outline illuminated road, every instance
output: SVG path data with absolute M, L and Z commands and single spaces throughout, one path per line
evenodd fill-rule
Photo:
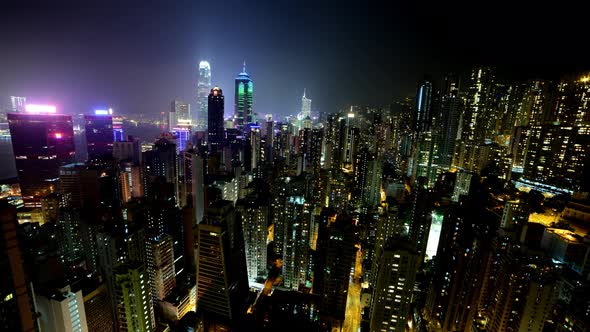
M 362 272 L 362 259 L 361 250 L 358 250 L 356 256 L 355 262 L 354 277 L 349 284 L 347 303 L 346 308 L 345 319 L 341 332 L 356 332 L 360 331 L 361 315 L 361 286 L 360 279 Z M 333 331 L 339 331 L 339 329 L 333 329 Z

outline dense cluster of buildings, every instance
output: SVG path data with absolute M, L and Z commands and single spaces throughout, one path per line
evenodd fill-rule
M 3 184 L 0 202 L 0 282 L 0 327 L 7 331 L 296 331 L 584 331 L 590 328 L 590 198 L 590 78 L 568 78 L 557 83 L 538 80 L 509 84 L 498 81 L 492 68 L 475 67 L 466 81 L 450 74 L 440 81 L 420 80 L 415 96 L 383 107 L 349 106 L 335 113 L 315 115 L 307 92 L 303 92 L 300 113 L 280 120 L 255 113 L 253 82 L 245 66 L 235 79 L 234 115 L 226 120 L 224 91 L 211 83 L 211 66 L 202 60 L 198 67 L 197 102 L 193 112 L 188 103 L 175 99 L 159 124 L 162 132 L 158 138 L 126 136 L 123 119 L 109 108 L 85 116 L 77 130 L 71 115 L 60 114 L 54 106 L 30 104 L 22 97 L 14 97 L 6 119 L 14 158 L 19 186 Z M 83 133 L 84 144 L 77 143 L 76 132 Z

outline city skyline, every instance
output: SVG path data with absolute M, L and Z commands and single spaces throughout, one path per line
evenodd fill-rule
M 459 4 L 337 2 L 197 2 L 89 4 L 69 1 L 0 9 L 0 60 L 0 108 L 0 296 L 0 330 L 13 332 L 292 332 L 582 332 L 590 330 L 590 65 L 579 46 L 586 36 L 586 19 L 538 4 L 521 9 L 495 2 L 480 8 Z
M 487 15 L 482 15 L 477 8 L 465 12 L 435 5 L 422 8 L 409 4 L 397 4 L 393 12 L 380 12 L 353 2 L 339 2 L 338 6 L 303 2 L 282 7 L 270 6 L 260 12 L 241 2 L 222 3 L 215 12 L 199 11 L 205 3 L 180 1 L 174 9 L 161 2 L 139 8 L 132 5 L 114 7 L 107 3 L 82 6 L 67 2 L 26 9 L 14 3 L 1 11 L 0 28 L 8 33 L 0 34 L 0 43 L 12 46 L 0 55 L 0 65 L 4 74 L 0 79 L 0 97 L 26 96 L 39 103 L 56 104 L 68 114 L 110 106 L 125 114 L 147 113 L 155 116 L 166 109 L 171 99 L 179 98 L 191 104 L 196 112 L 196 87 L 199 61 L 208 59 L 212 68 L 212 84 L 231 92 L 233 79 L 245 59 L 253 79 L 257 82 L 256 112 L 262 115 L 271 113 L 283 116 L 297 113 L 301 89 L 306 88 L 315 109 L 329 114 L 350 104 L 381 105 L 410 94 L 414 91 L 416 81 L 426 73 L 441 74 L 448 71 L 466 74 L 469 67 L 478 64 L 496 66 L 510 79 L 546 78 L 557 79 L 563 74 L 575 73 L 589 69 L 574 44 L 583 30 L 578 28 L 583 20 L 565 19 L 559 14 L 565 10 L 536 8 L 530 15 L 520 15 L 518 8 L 504 13 L 501 6 L 487 9 Z M 534 25 L 537 32 L 521 37 L 531 23 L 544 19 L 553 19 L 555 23 L 569 26 L 568 34 L 558 36 L 562 46 L 532 53 L 546 39 L 553 40 L 557 33 L 548 26 Z M 472 24 L 472 29 L 489 42 L 480 42 L 435 29 L 441 26 L 457 27 L 459 18 Z M 346 97 L 339 93 L 338 82 L 351 79 L 356 83 Z M 491 24 L 495 15 L 503 16 L 502 26 Z M 245 23 L 252 32 L 244 38 L 240 33 Z M 234 104 L 233 96 L 229 94 L 227 104 Z M 216 41 L 218 31 L 223 32 L 220 42 Z M 43 59 L 35 60 L 37 54 L 44 54 Z M 86 36 L 93 36 L 92 44 Z

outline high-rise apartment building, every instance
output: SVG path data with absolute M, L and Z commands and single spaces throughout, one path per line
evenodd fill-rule
M 154 303 L 162 300 L 170 294 L 176 285 L 176 275 L 174 265 L 174 261 L 173 240 L 171 236 L 167 234 L 165 234 L 149 237 L 146 250 L 147 266 L 151 288 L 152 298 Z
M 55 289 L 49 289 L 39 290 L 36 295 L 36 301 L 39 314 L 40 329 L 43 331 L 89 332 L 87 324 L 84 302 L 81 289 L 73 292 L 69 284 Z
M 317 239 L 315 268 L 313 288 L 313 292 L 321 297 L 319 305 L 321 315 L 338 320 L 343 321 L 345 316 L 351 270 L 355 254 L 353 221 L 350 216 L 341 214 L 334 218 L 321 218 Z
M 306 202 L 303 196 L 291 196 L 287 198 L 285 213 L 283 214 L 284 221 L 281 225 L 285 228 L 282 234 L 286 237 L 283 240 L 283 264 L 282 269 L 284 286 L 298 291 L 300 286 L 305 285 L 308 278 L 309 248 L 309 242 L 312 214 L 310 208 L 310 204 Z
M 133 262 L 118 266 L 113 272 L 115 288 L 116 318 L 118 331 L 144 331 L 148 332 L 155 331 L 155 321 L 150 290 L 149 276 L 144 264 L 139 262 Z
M 370 309 L 370 331 L 392 331 L 401 332 L 406 331 L 408 317 L 411 313 L 410 308 L 412 301 L 417 262 L 419 258 L 417 253 L 412 245 L 402 240 L 395 240 L 386 245 L 381 255 L 377 258 L 379 261 L 379 268 L 376 274 L 376 282 L 373 290 L 372 303 Z
M 269 220 L 269 201 L 259 195 L 252 193 L 242 200 L 239 200 L 236 204 L 236 209 L 240 214 L 242 218 L 242 227 L 244 235 L 245 252 L 249 283 L 256 282 L 267 275 L 267 240 Z

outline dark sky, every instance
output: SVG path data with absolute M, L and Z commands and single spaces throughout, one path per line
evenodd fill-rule
M 450 71 L 464 72 L 474 64 L 496 65 L 500 75 L 509 79 L 554 78 L 559 74 L 590 69 L 589 40 L 584 8 L 561 8 L 554 2 L 547 8 L 540 2 L 514 7 L 515 2 L 473 2 L 465 6 L 455 2 L 428 3 L 345 1 L 245 1 L 129 1 L 73 2 L 53 1 L 20 3 L 16 5 L 0 4 L 0 97 L 5 105 L 10 95 L 26 95 L 31 101 L 56 103 L 64 112 L 87 112 L 95 108 L 111 105 L 121 112 L 154 114 L 168 110 L 171 99 L 180 98 L 194 105 L 198 61 L 207 58 L 212 65 L 212 81 L 224 90 L 226 96 L 226 116 L 233 112 L 233 81 L 244 59 L 255 86 L 254 109 L 261 115 L 268 113 L 284 115 L 298 111 L 302 90 L 306 88 L 316 110 L 332 112 L 348 104 L 382 105 L 413 92 L 416 81 L 426 74 L 438 75 Z

